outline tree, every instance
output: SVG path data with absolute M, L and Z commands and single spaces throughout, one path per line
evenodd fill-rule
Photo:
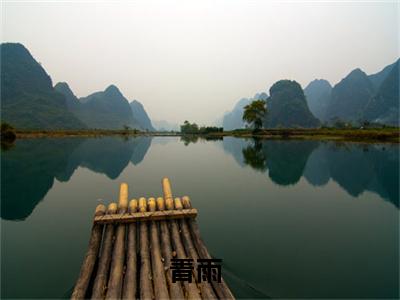
M 267 113 L 266 102 L 263 100 L 255 100 L 249 104 L 244 107 L 244 112 L 242 118 L 243 120 L 251 126 L 253 126 L 256 130 L 261 128 L 263 123 L 263 119 L 266 113 Z
M 342 129 L 346 127 L 346 123 L 341 119 L 340 118 L 336 116 L 331 118 L 331 123 L 332 123 L 334 128 Z
M 183 125 L 179 126 L 181 127 L 181 132 L 185 134 L 194 134 L 199 132 L 199 128 L 197 124 L 196 123 L 192 123 L 192 124 L 188 121 L 186 120 Z
M 7 150 L 12 147 L 14 142 L 16 138 L 16 133 L 14 127 L 9 124 L 5 122 L 2 122 L 1 125 L 1 148 L 5 150 Z

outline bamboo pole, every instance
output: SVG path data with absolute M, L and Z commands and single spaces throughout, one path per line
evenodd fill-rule
M 123 275 L 125 259 L 125 241 L 126 225 L 121 224 L 117 226 L 115 236 L 115 240 L 112 259 L 111 263 L 110 276 L 106 295 L 106 299 L 115 299 L 121 297 L 123 280 Z M 120 185 L 120 190 L 118 208 L 118 213 L 126 213 L 128 206 L 128 186 L 125 182 Z
M 193 219 L 188 219 L 187 222 L 189 226 L 189 229 L 198 253 L 201 258 L 211 259 L 212 258 L 207 249 L 201 237 L 197 222 Z M 222 277 L 221 283 L 216 282 L 212 282 L 213 287 L 215 292 L 220 299 L 235 299 L 232 293 Z M 192 207 L 191 204 L 190 199 L 187 195 L 182 198 L 182 204 L 185 209 L 189 209 Z
M 86 295 L 87 290 L 89 283 L 99 251 L 102 235 L 103 226 L 98 224 L 94 224 L 91 231 L 91 235 L 87 252 L 83 263 L 81 268 L 79 277 L 77 281 L 70 299 L 84 299 Z M 96 207 L 95 212 L 95 216 L 103 215 L 107 208 L 101 204 Z
M 185 250 L 189 257 L 196 261 L 200 258 L 193 243 L 186 219 L 182 219 L 179 221 L 182 235 L 182 239 Z M 194 275 L 195 277 L 201 292 L 202 298 L 207 299 L 217 299 L 212 287 L 211 282 L 200 282 L 201 278 L 198 278 L 198 274 L 195 270 Z M 183 205 L 180 198 L 175 198 L 174 200 L 175 208 L 179 210 L 183 210 Z
M 187 257 L 183 247 L 179 232 L 179 226 L 175 220 L 170 220 L 171 228 L 171 234 L 173 245 L 177 255 L 177 258 L 186 259 Z M 164 194 L 165 199 L 167 208 L 172 208 L 170 207 L 175 205 L 172 197 L 172 193 L 170 183 L 168 178 L 163 178 L 162 182 Z M 190 283 L 185 280 L 184 285 L 187 294 L 188 299 L 201 299 L 196 283 L 192 282 Z
M 164 198 L 167 204 L 168 201 L 171 200 L 173 201 L 172 192 L 170 183 L 169 179 L 165 177 L 165 178 L 162 179 L 162 184 L 163 188 Z
M 136 299 L 137 283 L 137 253 L 136 249 L 137 245 L 136 231 L 137 227 L 136 223 L 130 223 L 128 226 L 127 250 L 126 271 L 124 281 L 123 291 L 122 296 L 123 299 Z M 129 203 L 129 213 L 135 213 L 138 208 L 138 202 L 136 199 L 132 199 Z
M 100 216 L 94 218 L 94 223 L 103 224 L 118 223 L 116 224 L 125 223 L 130 223 L 134 222 L 134 223 L 142 221 L 156 221 L 172 219 L 192 218 L 196 217 L 198 213 L 196 209 L 184 209 L 182 210 L 161 211 L 149 212 L 143 212 L 131 213 L 117 214 Z
M 140 256 L 141 260 L 140 277 L 140 299 L 153 299 L 153 295 L 154 295 L 152 282 L 151 267 L 149 247 L 148 232 L 147 221 L 142 221 L 144 222 L 140 222 Z M 139 199 L 139 212 L 146 212 L 147 208 L 147 200 L 143 197 Z
M 165 275 L 168 285 L 171 299 L 184 299 L 184 294 L 182 288 L 182 286 L 180 282 L 173 283 L 171 274 L 170 269 L 172 254 L 171 242 L 171 238 L 167 222 L 165 221 L 160 221 L 161 241 L 162 253 L 164 260 L 164 265 Z M 165 211 L 166 207 L 164 199 L 161 197 L 157 197 L 157 209 L 160 211 Z M 167 209 L 171 209 L 171 205 L 169 205 Z
M 105 231 L 103 239 L 97 272 L 93 286 L 91 298 L 94 299 L 100 299 L 104 298 L 104 293 L 105 293 L 108 276 L 109 267 L 110 267 L 112 248 L 113 242 L 114 228 L 114 224 L 109 224 L 105 226 Z M 107 214 L 115 214 L 117 211 L 117 203 L 112 203 L 108 205 Z
M 150 224 L 151 259 L 152 265 L 153 281 L 154 285 L 155 299 L 169 299 L 169 295 L 167 287 L 167 284 L 164 272 L 162 258 L 160 248 L 160 243 L 158 235 L 159 235 L 158 229 L 158 225 L 155 221 L 151 221 Z M 156 199 L 152 197 L 148 199 L 148 205 L 150 213 L 156 211 Z

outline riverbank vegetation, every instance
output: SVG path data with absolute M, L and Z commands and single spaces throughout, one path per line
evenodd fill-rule
M 307 139 L 330 140 L 364 141 L 369 142 L 389 142 L 400 143 L 400 132 L 399 128 L 391 127 L 387 127 L 385 128 L 371 128 L 367 129 L 353 128 L 346 128 L 342 129 L 336 128 L 317 128 L 305 129 L 301 128 L 295 129 L 262 129 L 255 131 L 247 130 L 245 129 L 232 131 L 230 135 L 241 137 L 256 137 L 263 138 L 286 139 Z
M 400 130 L 398 127 L 376 126 L 369 124 L 359 127 L 353 127 L 349 126 L 345 127 L 297 128 L 277 128 L 273 129 L 259 128 L 254 129 L 252 128 L 239 129 L 228 131 L 224 131 L 222 127 L 204 126 L 199 127 L 196 123 L 185 122 L 181 127 L 181 132 L 158 132 L 140 131 L 136 129 L 132 129 L 126 126 L 119 130 L 94 129 L 76 130 L 26 130 L 16 129 L 11 125 L 6 123 L 2 123 L 1 130 L 1 138 L 2 144 L 12 145 L 16 138 L 64 137 L 90 137 L 113 136 L 182 136 L 185 141 L 193 141 L 198 139 L 198 137 L 208 140 L 217 140 L 225 136 L 229 136 L 249 138 L 280 139 L 306 139 L 356 141 L 367 142 L 381 142 L 400 143 Z
M 195 123 L 190 123 L 190 122 L 186 120 L 183 125 L 180 126 L 181 131 L 179 131 L 183 134 L 202 134 L 219 133 L 223 133 L 223 127 L 205 126 L 200 127 Z
M 209 139 L 216 139 L 220 137 L 229 136 L 250 138 L 255 137 L 269 139 L 308 139 L 331 140 L 361 141 L 368 142 L 389 142 L 400 143 L 400 132 L 399 128 L 389 127 L 385 128 L 374 128 L 362 129 L 348 128 L 344 129 L 332 128 L 325 128 L 305 129 L 301 128 L 295 129 L 260 129 L 256 130 L 248 129 L 241 129 L 230 131 L 218 131 L 206 133 L 199 132 L 195 133 L 165 132 L 143 132 L 135 130 L 81 130 L 77 131 L 71 130 L 56 130 L 52 131 L 36 130 L 17 130 L 16 133 L 17 138 L 63 137 L 90 137 L 113 136 L 184 136 L 203 137 Z
M 13 146 L 17 136 L 16 137 L 16 132 L 14 127 L 9 124 L 5 122 L 2 122 L 1 125 L 0 136 L 1 134 L 1 148 L 4 149 L 8 149 L 12 147 Z

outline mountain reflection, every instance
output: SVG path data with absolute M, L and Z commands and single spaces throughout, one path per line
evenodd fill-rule
M 377 145 L 375 144 L 369 145 L 324 143 L 320 145 L 318 149 L 311 154 L 304 175 L 308 182 L 316 186 L 325 184 L 331 178 L 335 181 L 352 196 L 357 196 L 366 191 L 375 192 L 383 198 L 390 201 L 398 207 L 399 205 L 399 192 L 398 188 L 399 176 L 399 154 L 397 145 Z
M 226 153 L 233 156 L 234 160 L 242 167 L 249 166 L 256 171 L 267 174 L 274 183 L 282 186 L 295 185 L 302 177 L 313 186 L 322 186 L 333 180 L 350 195 L 356 197 L 365 191 L 371 191 L 399 207 L 399 192 L 398 188 L 399 176 L 399 145 L 342 143 L 309 141 L 279 140 L 259 140 L 225 137 L 221 143 Z M 78 167 L 83 167 L 106 176 L 111 179 L 117 179 L 130 162 L 135 166 L 141 163 L 152 144 L 152 137 L 142 137 L 125 139 L 112 137 L 102 138 L 58 138 L 26 139 L 18 140 L 13 148 L 1 153 L 1 218 L 11 220 L 22 220 L 28 217 L 51 188 L 55 179 L 62 182 L 68 182 Z M 196 141 L 181 139 L 185 143 L 191 143 Z
M 310 142 L 282 140 L 267 141 L 258 139 L 251 140 L 253 141 L 248 141 L 246 146 L 243 146 L 242 150 L 243 160 L 239 159 L 238 155 L 234 155 L 236 161 L 243 161 L 244 165 L 248 165 L 257 171 L 267 172 L 272 181 L 280 185 L 287 185 L 296 184 L 300 179 L 303 174 L 303 170 L 312 151 L 318 147 L 318 142 Z M 224 139 L 224 146 L 235 144 L 231 141 L 226 144 Z M 231 153 L 238 149 L 238 147 L 232 147 L 230 151 Z
M 267 165 L 269 172 L 269 176 L 272 181 L 280 185 L 285 185 L 296 184 L 300 179 L 303 174 L 304 168 L 310 155 L 314 149 L 318 147 L 318 142 L 312 141 L 305 142 L 303 141 L 291 141 L 287 140 L 285 141 L 271 141 L 263 143 L 262 151 L 267 158 Z
M 2 173 L 1 180 L 1 209 L 0 214 L 2 219 L 13 220 L 22 220 L 28 217 L 38 203 L 42 200 L 54 183 L 54 179 L 61 181 L 69 181 L 75 170 L 79 167 L 84 167 L 113 179 L 117 178 L 127 165 L 131 162 L 135 165 L 139 164 L 144 158 L 151 144 L 151 137 L 141 137 L 130 139 L 125 139 L 110 137 L 90 138 L 28 139 L 18 140 L 16 146 L 8 151 L 2 151 L 1 160 L 1 169 Z
M 228 137 L 223 139 L 223 147 L 226 152 L 232 155 L 237 163 L 243 167 L 247 165 L 258 171 L 265 172 L 273 182 L 283 186 L 295 184 L 303 177 L 314 186 L 323 186 L 331 179 L 338 183 L 346 192 L 355 197 L 366 191 L 370 191 L 391 202 L 398 207 L 399 203 L 399 192 L 398 188 L 399 176 L 399 160 L 398 145 L 341 143 L 310 141 L 282 140 L 246 140 Z

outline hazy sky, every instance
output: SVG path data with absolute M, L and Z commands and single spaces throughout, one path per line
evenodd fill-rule
M 51 76 L 54 84 L 60 81 L 66 81 L 77 96 L 85 96 L 96 91 L 103 90 L 110 84 L 116 84 L 128 100 L 138 99 L 143 103 L 151 118 L 180 122 L 186 119 L 203 124 L 216 120 L 242 97 L 249 97 L 260 91 L 267 91 L 274 82 L 280 79 L 295 79 L 304 87 L 314 78 L 324 78 L 335 84 L 353 69 L 359 67 L 367 73 L 375 73 L 399 57 L 399 4 L 395 2 L 289 2 L 217 0 L 207 1 L 147 1 L 101 1 L 91 2 L 63 1 L 59 2 L 43 1 L 28 2 L 2 1 L 2 41 L 23 43 Z

